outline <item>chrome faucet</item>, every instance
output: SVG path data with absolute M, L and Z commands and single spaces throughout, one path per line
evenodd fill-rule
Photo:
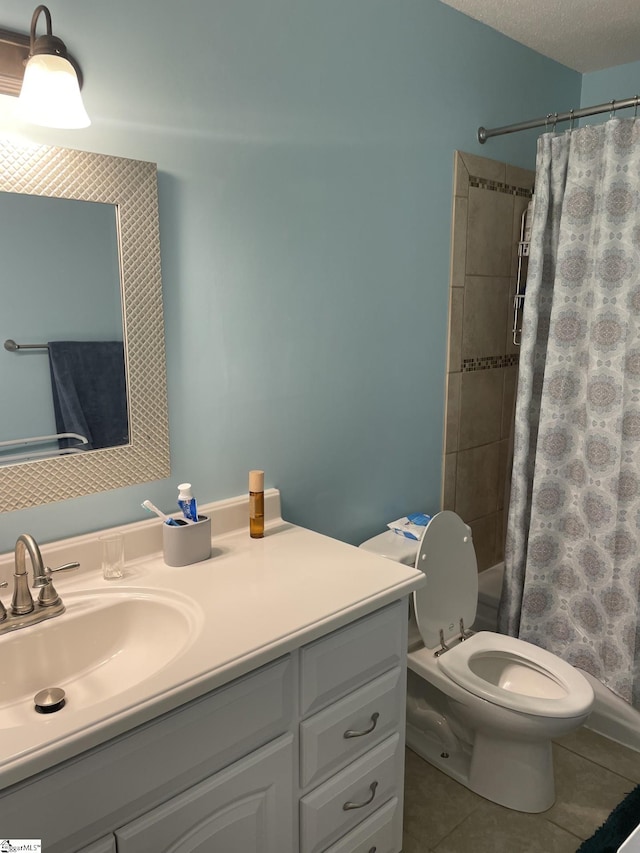
M 52 569 L 45 567 L 40 549 L 34 538 L 29 534 L 21 534 L 16 541 L 14 560 L 15 565 L 14 576 L 14 590 L 9 614 L 0 602 L 0 634 L 28 626 L 64 613 L 65 608 L 51 580 L 52 572 L 78 568 L 80 564 L 76 561 Z M 38 599 L 35 603 L 29 590 L 26 564 L 26 553 L 29 553 L 33 574 L 33 588 L 40 588 Z M 0 586 L 7 586 L 5 581 Z

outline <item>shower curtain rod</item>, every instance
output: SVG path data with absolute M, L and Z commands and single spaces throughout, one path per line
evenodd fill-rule
M 488 129 L 480 126 L 477 132 L 478 141 L 483 144 L 491 137 L 507 134 L 544 126 L 550 126 L 554 128 L 558 122 L 573 121 L 577 119 L 610 111 L 612 115 L 618 110 L 634 107 L 637 111 L 640 101 L 640 94 L 623 100 L 613 100 L 607 103 L 562 113 L 550 113 L 543 117 L 524 122 Z

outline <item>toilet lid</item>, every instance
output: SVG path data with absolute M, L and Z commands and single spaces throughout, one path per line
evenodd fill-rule
M 593 689 L 585 677 L 575 668 L 551 653 L 535 645 L 519 639 L 489 632 L 480 632 L 454 647 L 438 658 L 438 666 L 449 678 L 471 693 L 499 706 L 535 716 L 562 718 L 578 717 L 587 712 L 593 703 Z
M 418 553 L 415 566 L 426 575 L 426 584 L 413 593 L 416 621 L 426 648 L 434 648 L 440 645 L 439 632 L 443 629 L 445 641 L 460 635 L 460 618 L 464 621 L 465 629 L 471 628 L 476 616 L 478 588 L 477 562 L 470 529 L 457 514 L 451 511 L 442 511 L 433 517 L 425 530 Z

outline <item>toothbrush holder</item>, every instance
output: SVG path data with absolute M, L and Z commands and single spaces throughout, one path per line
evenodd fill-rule
M 178 526 L 163 524 L 163 552 L 165 565 L 179 567 L 188 565 L 208 559 L 211 554 L 211 519 L 203 515 L 198 515 L 198 521 L 194 523 L 188 523 L 176 518 Z

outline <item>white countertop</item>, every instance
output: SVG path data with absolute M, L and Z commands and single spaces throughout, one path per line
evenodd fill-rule
M 140 596 L 156 594 L 184 606 L 189 619 L 190 640 L 171 662 L 147 677 L 143 671 L 126 690 L 85 708 L 73 702 L 73 684 L 64 686 L 72 700 L 57 714 L 41 715 L 34 712 L 32 698 L 24 700 L 24 725 L 19 724 L 23 707 L 12 708 L 10 715 L 0 709 L 0 788 L 6 787 L 107 740 L 226 683 L 298 647 L 406 595 L 425 581 L 422 573 L 335 540 L 289 524 L 276 517 L 269 520 L 263 540 L 251 540 L 245 527 L 213 537 L 212 558 L 190 566 L 172 569 L 164 564 L 161 553 L 148 554 L 127 563 L 123 579 L 105 582 L 98 567 L 56 578 L 56 586 L 67 607 L 67 613 L 41 624 L 0 637 L 0 660 L 3 641 L 28 631 L 42 631 L 73 614 L 85 595 Z M 148 528 L 149 521 L 128 527 Z

